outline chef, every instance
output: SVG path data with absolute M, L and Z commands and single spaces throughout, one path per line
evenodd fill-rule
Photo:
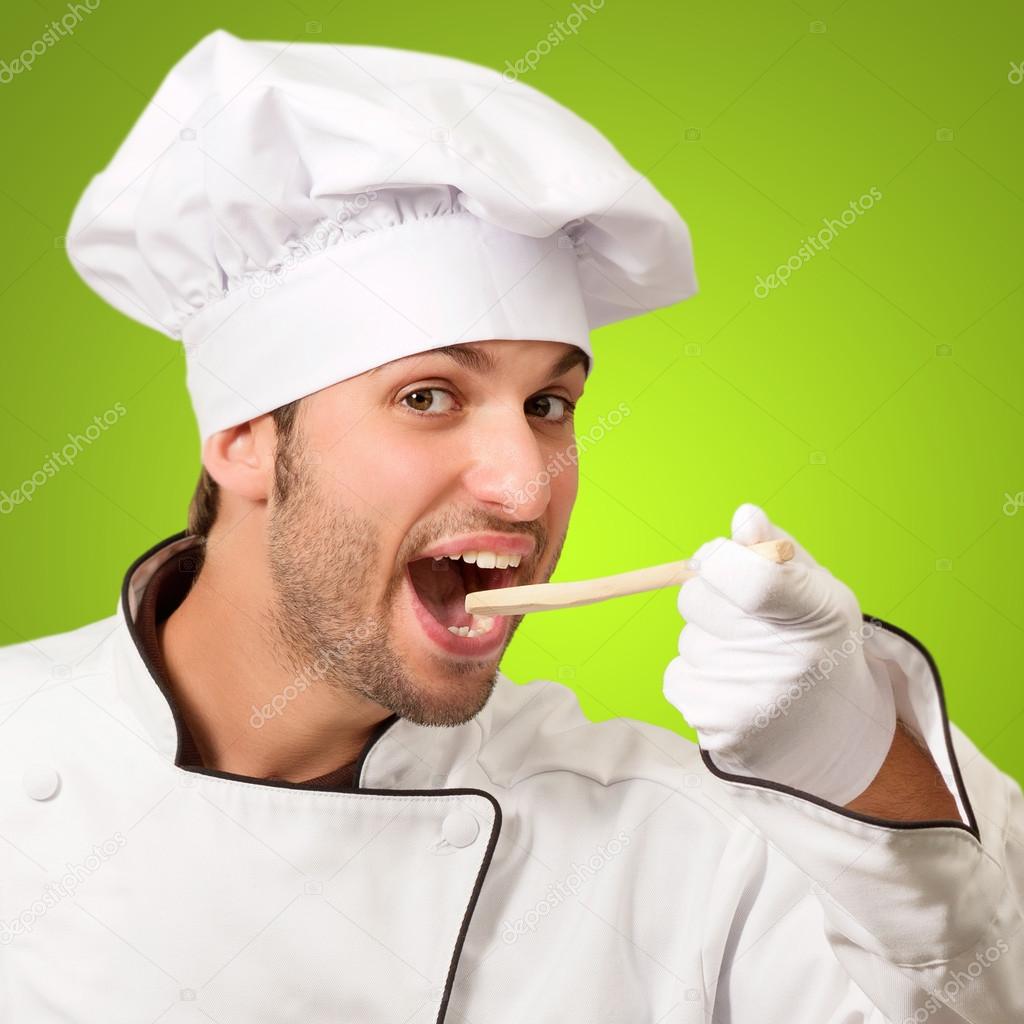
M 594 363 L 591 330 L 688 298 L 695 290 L 688 230 L 671 205 L 588 124 L 530 87 L 453 58 L 369 47 L 251 42 L 217 30 L 176 63 L 107 167 L 89 183 L 68 228 L 68 253 L 86 283 L 120 311 L 182 342 L 204 464 L 186 531 L 156 544 L 128 569 L 116 615 L 74 631 L 1 651 L 0 1020 L 16 1022 L 360 1022 L 601 1022 L 851 1024 L 894 1022 L 1001 1024 L 1024 1019 L 1024 811 L 1020 789 L 947 720 L 938 670 L 923 644 L 896 626 L 863 614 L 853 593 L 797 543 L 793 560 L 777 565 L 746 548 L 787 535 L 755 504 L 736 509 L 728 530 L 693 553 L 698 575 L 677 590 L 683 629 L 662 692 L 697 731 L 700 745 L 639 720 L 588 721 L 568 687 L 546 680 L 515 684 L 497 669 L 519 617 L 467 615 L 466 592 L 548 580 L 562 548 L 576 491 L 572 417 Z

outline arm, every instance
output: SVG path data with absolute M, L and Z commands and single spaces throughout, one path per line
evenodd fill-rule
M 820 910 L 826 956 L 806 948 L 811 967 L 837 961 L 873 1010 L 894 1022 L 1001 1024 L 1024 1019 L 1024 799 L 1019 786 L 982 756 L 948 720 L 938 669 L 921 643 L 894 625 L 862 616 L 854 595 L 795 543 L 799 564 L 773 565 L 745 551 L 742 545 L 785 536 L 756 508 L 754 536 L 737 529 L 737 520 L 753 507 L 743 505 L 734 518 L 734 542 L 715 540 L 697 552 L 701 577 L 682 585 L 679 606 L 686 623 L 676 658 L 665 675 L 665 694 L 697 730 L 703 763 L 721 784 L 722 800 L 803 877 Z M 723 966 L 736 992 L 772 974 L 754 969 L 755 957 Z M 732 1024 L 747 1024 L 747 1016 L 725 1017 Z
M 886 623 L 871 642 L 876 655 L 891 657 L 896 702 L 916 753 L 905 750 L 888 758 L 876 782 L 848 808 L 831 804 L 814 792 L 724 772 L 709 752 L 702 750 L 703 761 L 721 785 L 722 798 L 803 875 L 822 912 L 825 943 L 870 1004 L 895 1024 L 1004 1024 L 1024 1020 L 1024 798 L 1019 785 L 995 767 L 946 716 L 939 673 L 926 649 L 910 635 Z M 928 748 L 927 762 L 936 766 L 912 783 L 898 782 L 886 794 L 881 775 L 895 770 L 902 752 L 919 764 L 921 743 Z M 756 980 L 743 977 L 755 964 L 748 957 L 731 968 L 738 992 Z M 928 792 L 936 777 L 952 780 L 947 800 Z M 867 802 L 873 789 L 884 803 L 874 807 Z M 731 1024 L 747 1024 L 746 1020 L 725 1018 Z
M 902 721 L 898 720 L 892 743 L 884 763 L 875 779 L 861 795 L 845 805 L 846 809 L 870 816 L 898 821 L 959 819 L 956 803 L 940 774 L 927 748 L 915 738 Z

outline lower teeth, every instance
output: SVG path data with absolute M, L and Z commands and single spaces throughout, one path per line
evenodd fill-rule
M 493 627 L 494 618 L 487 616 L 479 616 L 474 615 L 470 626 L 448 626 L 448 631 L 461 637 L 477 637 L 489 631 Z

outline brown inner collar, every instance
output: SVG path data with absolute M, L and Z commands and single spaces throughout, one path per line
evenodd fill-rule
M 148 583 L 140 601 L 136 622 L 138 636 L 154 669 L 159 675 L 159 685 L 164 692 L 173 692 L 169 682 L 168 672 L 159 641 L 159 627 L 183 601 L 195 578 L 195 573 L 182 571 L 180 556 L 168 560 L 158 568 Z M 303 781 L 300 785 L 326 789 L 352 788 L 355 784 L 354 771 L 357 761 L 352 761 L 316 778 Z M 194 739 L 182 718 L 179 725 L 179 754 L 177 765 L 184 767 L 204 767 L 202 760 Z

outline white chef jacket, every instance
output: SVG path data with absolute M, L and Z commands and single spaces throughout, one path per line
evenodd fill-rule
M 1018 785 L 994 767 L 946 717 L 937 669 L 920 642 L 888 624 L 869 639 L 874 654 L 889 659 L 901 719 L 926 742 L 959 805 L 961 822 L 892 823 L 845 811 L 802 791 L 722 773 L 708 754 L 674 732 L 635 720 L 588 721 L 570 688 L 545 680 L 519 686 L 502 675 L 489 703 L 472 721 L 455 728 L 427 728 L 393 717 L 375 732 L 361 755 L 354 788 L 332 792 L 176 765 L 177 711 L 145 666 L 132 625 L 140 594 L 157 566 L 194 542 L 180 534 L 138 559 L 127 575 L 118 614 L 75 631 L 0 650 L 0 1020 L 24 1024 L 200 1024 L 292 1022 L 706 1024 L 878 1024 L 882 1021 L 993 1024 L 1024 1020 L 1024 944 L 1020 933 L 1024 852 L 1024 802 Z

